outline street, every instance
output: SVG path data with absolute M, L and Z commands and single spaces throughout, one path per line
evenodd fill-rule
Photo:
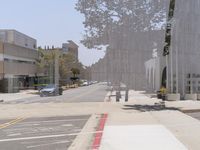
M 68 103 L 85 102 L 103 102 L 104 99 L 107 92 L 106 89 L 106 85 L 102 83 L 98 83 L 100 84 L 95 84 L 87 86 L 67 90 L 62 93 L 64 94 L 60 96 L 44 97 L 40 97 L 39 95 L 31 98 L 27 98 L 3 103 L 6 104 L 14 104 L 23 103 L 27 104 L 32 103 L 47 103 L 51 102 L 60 103 L 66 102 Z
M 68 149 L 75 139 L 80 133 L 88 120 L 92 116 L 88 113 L 83 112 L 78 114 L 70 114 L 63 111 L 59 106 L 61 114 L 56 114 L 56 112 L 50 110 L 50 107 L 45 107 L 47 105 L 62 105 L 67 104 L 90 103 L 103 102 L 107 92 L 106 89 L 106 85 L 102 83 L 95 84 L 67 90 L 63 92 L 63 95 L 59 96 L 45 97 L 35 96 L 31 98 L 27 98 L 10 101 L 5 102 L 0 104 L 7 106 L 19 106 L 24 105 L 25 107 L 31 105 L 38 105 L 34 108 L 39 108 L 40 105 L 45 108 L 44 111 L 47 109 L 48 115 L 43 117 L 44 113 L 40 113 L 36 110 L 32 112 L 29 108 L 29 112 L 33 115 L 25 115 L 27 116 L 20 115 L 17 117 L 12 117 L 8 119 L 4 118 L 0 119 L 0 149 L 7 150 L 13 150 L 17 149 L 21 150 L 30 149 L 53 150 L 57 149 L 60 150 L 64 150 Z M 75 112 L 66 107 L 65 109 L 72 113 L 76 113 Z M 32 114 L 35 112 L 38 113 L 37 117 Z M 14 111 L 10 109 L 11 113 Z
M 91 116 L 87 115 L 83 116 L 78 116 L 56 117 L 29 118 L 20 118 L 12 120 L 0 120 L 0 149 L 5 150 L 17 150 L 15 149 L 21 150 L 30 149 L 53 150 L 57 149 L 62 150 L 66 150 L 71 144 L 75 138 L 81 131 L 83 127 L 89 118 Z
M 200 112 L 196 112 L 194 113 L 188 113 L 186 114 L 196 119 L 200 120 Z

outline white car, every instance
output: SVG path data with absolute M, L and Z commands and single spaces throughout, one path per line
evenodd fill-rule
M 82 84 L 82 86 L 88 86 L 89 85 L 88 81 L 84 81 Z

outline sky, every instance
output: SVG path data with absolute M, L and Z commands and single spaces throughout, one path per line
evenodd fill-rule
M 37 45 L 43 47 L 46 45 L 52 46 L 53 45 L 56 47 L 61 47 L 63 43 L 69 40 L 73 40 L 75 42 L 79 45 L 79 59 L 84 65 L 88 66 L 94 63 L 104 56 L 104 51 L 94 50 L 89 50 L 80 43 L 84 33 L 84 26 L 82 22 L 84 21 L 84 16 L 75 10 L 75 5 L 78 0 L 0 0 L 0 6 L 1 4 L 0 13 L 0 29 L 14 29 L 27 35 L 37 39 Z

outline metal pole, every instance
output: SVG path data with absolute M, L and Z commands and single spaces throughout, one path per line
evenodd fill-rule
M 170 74 L 171 78 L 170 81 L 171 79 L 170 86 L 171 84 L 170 91 L 172 94 L 173 92 L 173 48 L 171 45 L 171 50 L 170 55 L 171 63 L 170 61 L 171 64 L 170 65 L 171 69 L 170 67 L 171 71 Z
M 176 94 L 178 94 L 178 91 L 179 91 L 178 81 L 179 81 L 179 77 L 178 77 L 178 46 L 176 45 L 175 51 L 176 51 Z M 175 40 L 177 42 L 177 39 L 178 39 L 178 25 L 176 21 L 176 28 L 175 29 L 176 29 L 176 32 L 175 33 L 176 35 L 175 35 Z M 177 44 L 177 43 L 176 43 Z
M 57 86 L 59 83 L 59 50 L 56 50 L 55 53 L 55 61 L 54 68 L 55 66 L 54 75 L 54 82 Z
M 166 89 L 168 90 L 169 85 L 168 80 L 169 82 L 168 70 L 169 70 L 168 67 L 168 55 L 166 55 Z

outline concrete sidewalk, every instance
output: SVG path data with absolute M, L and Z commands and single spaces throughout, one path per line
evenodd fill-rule
M 140 106 L 140 105 L 144 107 L 145 106 L 151 106 L 162 101 L 162 100 L 155 98 L 156 97 L 151 95 L 153 94 L 147 94 L 143 91 L 138 91 L 130 90 L 129 93 L 129 98 L 128 102 L 125 102 L 125 93 L 124 91 L 122 92 L 121 93 L 122 96 L 119 103 L 122 104 L 133 104 L 136 106 Z M 195 111 L 200 111 L 200 101 L 188 100 L 182 100 L 180 101 L 165 101 L 166 108 L 167 107 L 173 109 L 173 108 L 176 109 L 180 110 L 184 112 L 190 112 L 197 110 Z M 108 94 L 106 96 L 104 101 L 107 102 L 116 103 L 116 99 L 115 97 L 116 93 L 115 91 L 113 92 L 108 92 Z
M 36 92 L 38 91 L 35 90 L 23 90 L 18 93 L 0 93 L 0 100 L 3 100 L 4 102 L 8 102 L 10 101 L 22 99 L 35 97 L 37 96 Z
M 186 101 L 166 102 L 166 107 L 162 107 L 154 104 L 160 102 L 160 100 L 156 98 L 152 98 L 143 93 L 145 92 L 129 91 L 129 102 L 124 104 L 123 97 L 119 103 L 123 105 L 122 112 L 108 113 L 108 117 L 103 133 L 101 144 L 99 149 L 102 150 L 134 150 L 132 149 L 141 150 L 199 150 L 200 148 L 200 121 L 193 118 L 179 111 L 180 110 L 200 110 L 200 101 Z M 105 99 L 105 101 L 109 101 L 114 104 L 116 100 L 111 95 L 110 100 Z M 107 99 L 109 95 L 108 93 Z M 134 110 L 138 112 L 132 111 Z

